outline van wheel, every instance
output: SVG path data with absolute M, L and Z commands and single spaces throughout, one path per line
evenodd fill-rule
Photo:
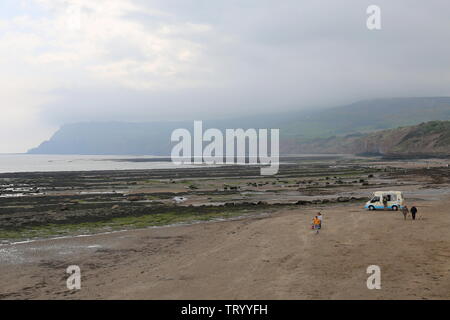
M 367 208 L 372 211 L 375 210 L 375 207 L 371 205 Z
M 392 206 L 392 210 L 394 211 L 398 211 L 398 206 L 394 206 L 396 205 Z

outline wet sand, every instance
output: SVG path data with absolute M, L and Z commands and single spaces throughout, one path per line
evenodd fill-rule
M 401 213 L 390 211 L 364 211 L 359 204 L 345 204 L 281 210 L 268 216 L 248 218 L 236 221 L 210 222 L 186 226 L 164 227 L 58 240 L 45 240 L 23 244 L 0 246 L 2 261 L 0 265 L 1 298 L 8 299 L 210 299 L 450 299 L 450 224 L 449 201 L 443 197 L 430 201 L 416 201 L 421 219 L 404 221 Z M 82 273 L 82 289 L 70 292 L 66 287 L 66 268 L 70 265 L 79 265 Z M 373 264 L 381 266 L 381 290 L 368 290 L 366 268 Z M 319 209 L 324 213 L 324 228 L 317 236 L 310 228 L 310 219 Z

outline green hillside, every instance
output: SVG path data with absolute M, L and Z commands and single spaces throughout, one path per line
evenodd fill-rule
M 303 140 L 308 140 L 312 138 L 324 138 L 336 135 L 342 135 L 356 133 L 363 133 L 403 126 L 413 125 L 424 122 L 435 120 L 450 120 L 450 98 L 446 97 L 438 97 L 434 98 L 406 98 L 382 99 L 358 102 L 350 105 L 312 112 L 301 115 L 293 116 L 288 123 L 283 124 L 282 129 L 284 138 L 295 138 Z
M 288 146 L 284 144 L 282 151 L 284 153 L 340 153 L 363 154 L 377 154 L 393 156 L 450 156 L 450 121 L 432 121 L 417 125 L 379 131 L 373 133 L 357 134 L 327 138 L 321 138 L 313 139 L 307 142 L 292 144 Z

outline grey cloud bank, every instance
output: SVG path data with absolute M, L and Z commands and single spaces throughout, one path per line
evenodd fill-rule
M 28 13 L 26 4 L 15 17 L 0 18 L 0 65 L 4 71 L 1 82 L 2 114 L 0 134 L 11 132 L 22 138 L 0 143 L 0 152 L 24 151 L 45 139 L 61 124 L 82 121 L 144 121 L 209 119 L 333 106 L 370 98 L 408 96 L 450 96 L 450 45 L 448 41 L 450 33 L 450 3 L 442 1 L 300 1 L 157 1 L 75 1 L 41 0 L 28 2 L 41 7 L 43 15 L 35 16 Z M 382 12 L 382 30 L 370 31 L 366 28 L 366 8 L 372 4 L 380 5 Z M 81 29 L 67 30 L 67 4 L 81 6 Z M 23 126 L 33 128 L 32 133 L 23 134 Z

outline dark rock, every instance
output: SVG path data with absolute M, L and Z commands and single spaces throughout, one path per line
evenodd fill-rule
M 128 196 L 127 199 L 129 201 L 141 201 L 146 199 L 142 196 L 136 195 L 132 195 L 134 196 Z

